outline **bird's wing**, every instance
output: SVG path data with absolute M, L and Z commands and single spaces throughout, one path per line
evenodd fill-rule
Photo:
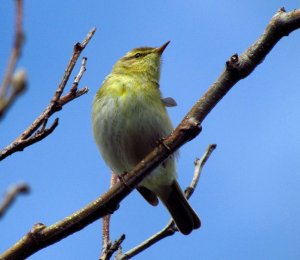
M 164 106 L 169 107 L 173 107 L 177 106 L 177 102 L 171 97 L 165 97 L 167 98 L 163 98 L 162 101 L 164 105 Z

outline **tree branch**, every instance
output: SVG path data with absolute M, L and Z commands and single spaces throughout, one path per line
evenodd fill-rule
M 2 218 L 7 210 L 13 203 L 18 195 L 23 194 L 27 194 L 31 191 L 30 190 L 29 186 L 25 183 L 20 183 L 22 184 L 18 184 L 10 188 L 6 194 L 4 196 L 2 203 L 0 203 L 0 219 Z
M 112 243 L 110 240 L 107 246 L 103 252 L 99 260 L 109 260 L 113 254 L 121 248 L 121 245 L 122 243 L 125 239 L 125 234 L 122 234 L 118 240 L 116 240 L 112 245 Z
M 146 240 L 139 245 L 135 247 L 123 254 L 117 256 L 117 260 L 126 260 L 131 258 L 145 250 L 161 240 L 167 237 L 174 235 L 178 230 L 176 226 L 174 221 L 171 218 L 170 220 L 167 224 L 163 229 Z M 216 147 L 216 144 L 212 144 L 207 147 L 207 148 L 204 154 L 201 159 L 196 159 L 194 163 L 195 163 L 195 168 L 193 178 L 191 184 L 187 188 L 185 191 L 185 196 L 186 196 L 188 200 L 192 195 L 197 186 L 198 183 L 201 175 L 202 170 L 205 164 Z
M 25 89 L 26 84 L 23 85 L 24 88 L 16 88 L 12 85 L 10 91 L 9 87 L 12 82 L 13 76 L 17 62 L 20 57 L 24 41 L 23 22 L 23 0 L 16 0 L 16 14 L 15 29 L 14 44 L 9 58 L 8 63 L 0 89 L 0 121 L 4 115 L 15 100 Z
M 19 259 L 25 258 L 46 247 L 80 230 L 94 221 L 104 216 L 117 209 L 119 202 L 123 200 L 148 174 L 180 147 L 197 136 L 200 132 L 202 122 L 212 109 L 240 79 L 242 79 L 249 75 L 263 60 L 280 39 L 300 27 L 300 8 L 286 14 L 285 9 L 280 9 L 272 19 L 262 35 L 252 46 L 239 56 L 234 54 L 226 64 L 225 69 L 217 80 L 199 100 L 184 118 L 178 127 L 162 142 L 123 178 L 123 182 L 119 182 L 115 185 L 107 192 L 84 208 L 76 212 L 70 216 L 48 227 L 41 224 L 35 227 L 18 242 L 0 256 L 5 259 Z
M 76 43 L 74 47 L 73 53 L 65 71 L 62 79 L 50 103 L 38 118 L 17 138 L 9 145 L 0 151 L 0 161 L 12 154 L 18 151 L 21 151 L 25 148 L 45 138 L 54 131 L 58 124 L 58 118 L 55 119 L 51 126 L 47 128 L 48 119 L 55 113 L 60 110 L 61 110 L 64 105 L 73 100 L 88 92 L 88 88 L 86 87 L 78 90 L 77 87 L 80 80 L 83 74 L 86 69 L 86 62 L 87 58 L 83 58 L 80 70 L 74 81 L 72 86 L 70 90 L 66 95 L 62 96 L 63 92 L 76 63 L 81 53 L 86 46 L 89 42 L 97 29 L 93 28 L 88 34 L 82 43 Z

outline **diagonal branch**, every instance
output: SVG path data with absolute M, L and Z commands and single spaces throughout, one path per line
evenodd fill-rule
M 86 87 L 78 90 L 77 87 L 80 80 L 82 76 L 86 69 L 86 58 L 83 58 L 80 70 L 74 81 L 72 86 L 69 92 L 63 96 L 62 95 L 70 76 L 79 57 L 81 53 L 86 46 L 89 42 L 97 29 L 93 28 L 88 34 L 82 43 L 76 43 L 74 47 L 73 53 L 69 62 L 66 69 L 62 79 L 55 93 L 50 102 L 50 103 L 38 118 L 17 138 L 9 145 L 0 151 L 0 161 L 4 159 L 8 156 L 18 151 L 21 151 L 25 148 L 45 138 L 54 131 L 58 124 L 58 118 L 55 119 L 51 126 L 47 128 L 48 119 L 55 113 L 60 110 L 61 110 L 64 105 L 73 100 L 88 92 L 88 88 Z
M 300 8 L 286 14 L 285 9 L 280 9 L 271 20 L 262 35 L 252 46 L 239 56 L 234 54 L 226 64 L 225 69 L 217 80 L 199 100 L 184 118 L 180 124 L 174 131 L 124 177 L 122 182 L 118 182 L 107 192 L 85 207 L 64 219 L 48 227 L 41 224 L 35 227 L 18 242 L 0 256 L 5 259 L 23 259 L 48 246 L 82 229 L 96 220 L 104 216 L 117 209 L 120 202 L 154 169 L 180 147 L 197 136 L 201 129 L 200 125 L 209 113 L 226 94 L 237 82 L 250 74 L 263 60 L 280 39 L 297 29 L 300 28 Z
M 103 251 L 99 260 L 109 260 L 116 251 L 120 250 L 122 242 L 125 240 L 125 236 L 126 235 L 122 234 L 119 239 L 117 239 L 113 244 L 110 240 L 105 249 L 105 251 Z
M 25 90 L 26 84 L 20 86 L 24 88 L 16 88 L 12 85 L 10 90 L 9 86 L 11 85 L 13 78 L 13 74 L 15 70 L 17 62 L 20 57 L 24 41 L 23 22 L 23 0 L 16 0 L 16 12 L 15 31 L 14 42 L 12 50 L 9 58 L 7 67 L 4 76 L 3 81 L 0 87 L 0 120 L 2 119 L 5 113 L 19 95 Z
M 131 258 L 135 256 L 153 245 L 158 242 L 167 237 L 174 235 L 178 230 L 176 226 L 174 221 L 171 219 L 170 220 L 164 228 L 137 246 L 128 251 L 123 254 L 117 256 L 117 260 L 126 260 Z M 202 170 L 205 164 L 216 147 L 216 144 L 212 144 L 207 147 L 207 148 L 204 154 L 201 158 L 202 159 L 196 159 L 195 162 L 195 168 L 193 178 L 189 187 L 185 190 L 185 194 L 188 200 L 192 195 L 193 193 L 196 188 L 200 178 Z
M 3 217 L 8 208 L 12 205 L 18 195 L 23 194 L 27 194 L 31 191 L 30 190 L 29 186 L 25 183 L 20 183 L 10 188 L 6 194 L 5 193 L 3 201 L 0 204 L 0 220 L 2 216 Z

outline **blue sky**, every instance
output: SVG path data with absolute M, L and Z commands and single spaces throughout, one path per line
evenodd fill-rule
M 28 182 L 33 190 L 30 196 L 19 198 L 0 223 L 0 252 L 4 251 L 28 231 L 34 223 L 41 222 L 49 225 L 65 217 L 84 206 L 108 189 L 110 172 L 101 157 L 93 140 L 91 128 L 91 106 L 93 97 L 105 76 L 109 73 L 113 64 L 128 50 L 141 46 L 159 46 L 169 40 L 172 40 L 165 53 L 161 79 L 161 90 L 165 96 L 171 96 L 176 99 L 178 107 L 168 109 L 173 122 L 176 126 L 195 102 L 215 80 L 223 69 L 226 60 L 234 53 L 241 53 L 256 40 L 277 10 L 284 5 L 288 11 L 299 7 L 299 1 L 236 1 L 101 1 L 53 1 L 25 1 L 25 22 L 26 42 L 19 65 L 29 72 L 29 88 L 25 95 L 14 105 L 0 127 L 0 144 L 2 148 L 22 132 L 47 105 L 61 78 L 75 42 L 81 41 L 92 27 L 97 27 L 98 31 L 82 55 L 88 57 L 87 69 L 80 86 L 89 86 L 89 93 L 68 105 L 58 113 L 60 124 L 53 134 L 41 142 L 4 160 L 0 165 L 0 192 L 4 192 L 10 185 L 22 181 Z M 218 147 L 206 165 L 197 190 L 191 199 L 191 203 L 202 219 L 202 227 L 187 237 L 178 234 L 159 243 L 135 258 L 138 259 L 300 259 L 300 227 L 300 155 L 300 115 L 299 110 L 300 54 L 299 50 L 300 34 L 299 30 L 280 41 L 263 63 L 247 78 L 238 83 L 210 114 L 204 122 L 201 135 L 181 149 L 178 165 L 179 183 L 185 188 L 192 178 L 194 158 L 201 156 L 209 143 L 216 143 Z M 127 237 L 123 244 L 124 251 L 128 250 L 162 228 L 169 219 L 168 212 L 161 206 L 152 208 L 135 191 L 124 200 L 112 219 L 112 239 L 118 238 L 124 232 Z M 85 229 L 33 255 L 30 259 L 98 259 L 101 247 L 101 225 L 99 220 Z M 14 1 L 4 1 L 0 8 L 0 58 L 0 72 L 2 77 L 12 42 Z

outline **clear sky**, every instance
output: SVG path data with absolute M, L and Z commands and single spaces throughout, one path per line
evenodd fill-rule
M 10 185 L 23 181 L 30 183 L 32 194 L 19 198 L 0 223 L 0 252 L 4 251 L 23 236 L 35 223 L 40 222 L 50 225 L 81 208 L 107 190 L 111 172 L 104 163 L 94 143 L 91 128 L 91 106 L 94 95 L 115 62 L 128 50 L 141 46 L 159 46 L 168 40 L 172 42 L 165 51 L 161 80 L 161 90 L 165 96 L 171 96 L 176 99 L 178 107 L 168 109 L 174 125 L 178 124 L 194 103 L 216 79 L 223 69 L 226 61 L 232 54 L 242 52 L 256 40 L 277 10 L 283 6 L 288 10 L 300 7 L 298 0 L 282 1 L 239 1 L 235 0 L 221 1 L 136 1 L 29 1 L 25 2 L 25 21 L 26 43 L 18 66 L 27 68 L 29 79 L 29 88 L 25 95 L 14 105 L 0 126 L 0 147 L 7 145 L 33 121 L 47 105 L 61 78 L 75 42 L 81 41 L 92 27 L 97 27 L 97 33 L 82 55 L 88 57 L 87 69 L 80 86 L 89 86 L 90 90 L 88 94 L 66 106 L 58 113 L 60 124 L 53 134 L 41 142 L 4 160 L 0 165 L 0 193 L 4 192 Z M 218 146 L 205 167 L 197 190 L 191 199 L 191 203 L 202 220 L 202 227 L 187 237 L 178 234 L 161 242 L 139 255 L 137 259 L 300 259 L 300 114 L 299 110 L 300 90 L 300 30 L 280 41 L 263 63 L 247 78 L 238 83 L 210 114 L 204 122 L 201 135 L 181 149 L 178 165 L 179 183 L 185 188 L 192 178 L 194 158 L 201 156 L 208 144 L 215 142 Z M 153 209 L 135 191 L 124 200 L 112 219 L 112 239 L 118 238 L 124 232 L 127 237 L 123 244 L 125 252 L 162 228 L 169 219 L 168 213 L 161 205 Z M 85 229 L 33 255 L 30 259 L 98 259 L 101 247 L 101 222 L 97 221 Z M 0 72 L 2 77 L 12 42 L 14 1 L 2 1 L 0 8 Z

